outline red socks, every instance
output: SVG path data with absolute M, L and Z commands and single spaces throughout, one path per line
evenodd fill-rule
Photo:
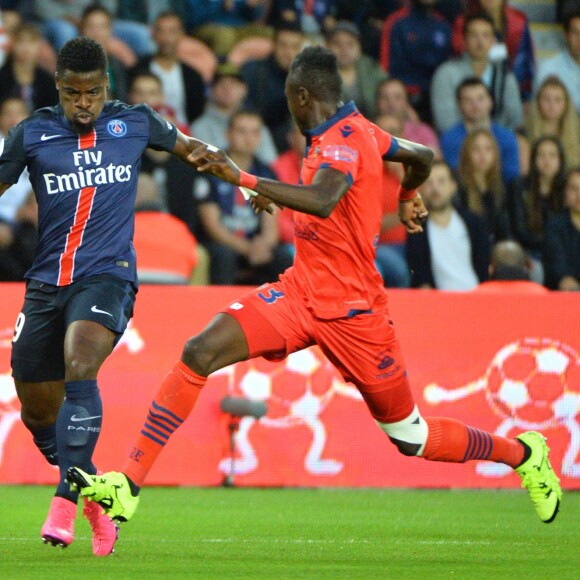
M 429 427 L 429 434 L 422 457 L 432 461 L 456 462 L 461 463 L 471 460 L 487 460 L 506 464 L 514 468 L 522 462 L 524 457 L 524 447 L 519 441 L 491 434 L 466 425 L 459 421 L 447 418 L 430 417 L 425 419 Z
M 178 361 L 162 382 L 161 386 L 152 403 L 138 438 L 122 471 L 128 477 L 138 486 L 141 487 L 154 462 L 175 430 L 184 422 L 191 412 L 201 391 L 208 378 L 198 375 L 182 362 Z

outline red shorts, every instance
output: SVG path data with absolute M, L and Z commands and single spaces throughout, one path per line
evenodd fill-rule
M 375 419 L 384 423 L 398 422 L 409 416 L 415 406 L 408 381 L 404 360 L 387 311 L 375 312 L 364 312 L 350 317 L 328 320 L 315 318 L 293 288 L 283 282 L 264 285 L 246 294 L 222 311 L 235 318 L 240 325 L 247 339 L 250 359 L 261 355 L 270 360 L 281 360 L 290 354 L 316 344 L 337 369 L 345 380 L 354 384 L 361 393 Z

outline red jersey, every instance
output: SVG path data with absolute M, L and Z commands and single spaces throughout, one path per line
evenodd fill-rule
M 344 174 L 351 186 L 327 219 L 294 211 L 296 253 L 294 266 L 287 271 L 285 278 L 297 288 L 316 317 L 326 319 L 346 317 L 354 312 L 385 308 L 387 300 L 382 279 L 375 266 L 375 250 L 380 231 L 383 199 L 383 160 L 391 157 L 398 151 L 398 142 L 359 113 L 352 101 L 337 110 L 336 114 L 314 129 L 307 132 L 307 151 L 302 165 L 301 182 L 310 185 L 318 169 L 331 168 Z

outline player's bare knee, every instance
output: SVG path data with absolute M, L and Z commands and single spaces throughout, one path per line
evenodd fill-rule
M 385 423 L 377 422 L 380 427 L 387 435 L 391 441 L 398 449 L 401 454 L 408 456 L 421 456 L 424 449 L 428 434 L 428 426 L 415 405 L 411 414 L 406 418 L 401 421 L 393 423 Z
M 66 380 L 71 381 L 90 380 L 96 378 L 100 367 L 101 361 L 94 360 L 91 357 L 79 356 L 74 355 L 65 361 L 66 373 Z
M 23 406 L 21 410 L 21 419 L 26 428 L 31 431 L 52 425 L 56 422 L 57 412 L 53 412 L 48 409 L 36 409 Z
M 203 342 L 198 335 L 187 340 L 184 346 L 182 354 L 182 361 L 195 372 L 203 376 L 207 376 L 212 362 L 214 358 L 214 356 Z

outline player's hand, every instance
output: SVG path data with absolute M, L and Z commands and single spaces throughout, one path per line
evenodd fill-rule
M 428 215 L 428 213 L 425 207 L 419 192 L 417 192 L 414 198 L 406 201 L 399 201 L 399 220 L 405 225 L 406 229 L 409 234 L 415 234 L 423 232 L 423 228 L 422 226 Z
M 264 211 L 272 215 L 276 215 L 276 205 L 269 199 L 261 194 L 257 194 L 257 195 L 250 198 L 249 202 L 256 214 L 260 214 Z
M 211 145 L 203 144 L 194 149 L 187 157 L 187 161 L 196 167 L 199 172 L 208 173 L 237 186 L 240 178 L 240 171 L 238 167 L 228 156 L 225 152 Z

